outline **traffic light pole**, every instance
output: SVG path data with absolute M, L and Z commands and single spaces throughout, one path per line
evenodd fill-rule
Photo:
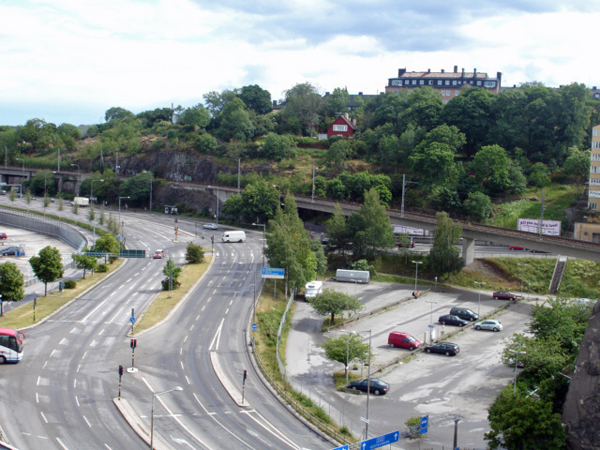
M 243 376 L 242 393 L 242 404 L 244 403 L 245 397 L 245 388 L 247 376 L 247 370 L 244 370 L 243 372 Z
M 122 376 L 124 372 L 123 366 L 121 365 L 119 365 L 119 380 L 118 395 L 118 399 L 120 402 L 121 396 L 122 377 Z
M 135 357 L 135 349 L 137 345 L 137 339 L 130 339 L 130 346 L 132 350 L 132 360 L 131 367 L 127 369 L 128 372 L 133 373 L 137 372 L 138 368 L 137 370 L 134 365 Z

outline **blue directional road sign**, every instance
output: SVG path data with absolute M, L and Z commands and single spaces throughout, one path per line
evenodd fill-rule
M 283 268 L 264 268 L 263 266 L 262 271 L 262 278 L 284 279 L 285 277 L 285 269 Z
M 131 323 L 134 323 L 136 321 L 135 317 L 131 317 L 130 320 Z
M 256 332 L 257 330 L 257 325 L 258 324 L 254 323 L 252 325 L 252 332 Z
M 420 421 L 420 427 L 419 434 L 424 434 L 428 432 L 428 416 L 423 416 Z
M 332 449 L 333 450 L 349 450 L 349 446 L 347 445 L 346 445 Z
M 368 450 L 377 448 L 397 442 L 398 442 L 399 438 L 399 430 L 391 433 L 373 438 L 362 442 L 361 445 L 360 450 Z

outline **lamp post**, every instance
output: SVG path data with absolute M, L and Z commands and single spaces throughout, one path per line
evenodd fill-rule
M 412 263 L 416 265 L 415 280 L 415 284 L 414 288 L 415 294 L 417 291 L 418 273 L 418 266 L 423 263 L 420 261 L 414 261 L 413 259 Z
M 118 209 L 119 215 L 119 225 L 121 222 L 121 199 L 128 199 L 131 197 L 127 196 L 125 197 L 119 197 L 119 211 Z
M 24 159 L 20 158 L 16 158 L 17 162 L 18 161 L 20 160 L 22 163 L 22 177 L 21 190 L 20 195 L 22 199 L 23 196 L 23 182 L 25 179 L 25 171 L 24 169 L 25 163 Z
M 523 351 L 519 351 L 510 349 L 509 351 L 512 353 L 516 354 L 515 355 L 514 360 L 515 358 L 514 377 L 514 395 L 516 395 L 516 388 L 517 370 L 519 354 L 525 354 L 527 353 Z
M 475 283 L 478 287 L 478 294 L 479 298 L 478 303 L 478 315 L 480 315 L 480 310 L 481 292 L 481 286 L 486 284 L 487 283 L 483 282 L 474 281 L 474 285 Z
M 521 297 L 523 297 L 523 281 L 524 277 L 523 272 L 523 267 L 528 266 L 528 264 L 521 263 L 517 263 L 519 264 L 517 265 L 521 267 Z
M 181 391 L 184 389 L 180 386 L 176 386 L 176 387 L 165 391 L 159 392 L 154 392 L 152 396 L 152 400 L 151 419 L 151 429 L 150 446 L 151 450 L 154 450 L 153 442 L 154 428 L 154 398 L 160 395 L 161 395 L 175 391 Z
M 92 180 L 91 183 L 91 193 L 92 209 L 93 207 L 94 197 L 93 190 L 95 181 L 96 182 L 104 182 L 104 179 L 101 179 L 97 180 Z M 93 239 L 95 243 L 95 221 L 93 224 Z
M 347 333 L 347 352 L 346 357 L 347 355 L 346 362 L 346 385 L 348 385 L 349 381 L 349 369 L 348 371 L 349 363 L 349 348 L 350 336 L 351 334 L 355 335 L 358 334 L 354 331 L 341 330 L 342 332 Z
M 430 315 L 430 325 L 434 324 L 433 323 L 432 318 L 433 308 L 433 304 L 437 304 L 439 302 L 435 301 L 426 301 L 424 302 L 429 303 L 431 304 Z
M 81 165 L 72 163 L 71 166 L 77 166 L 78 175 L 77 178 L 78 181 L 77 186 L 77 195 L 79 198 L 80 192 L 80 166 Z
M 367 402 L 366 406 L 365 435 L 365 440 L 369 439 L 368 438 L 369 414 L 369 410 L 370 388 L 370 384 L 371 362 L 371 340 L 372 334 L 371 330 L 368 330 L 369 334 L 368 358 L 368 362 L 367 385 Z
M 263 264 L 262 262 L 264 268 L 265 265 L 265 257 L 264 253 L 265 247 L 265 240 L 266 224 L 256 223 L 252 223 L 253 226 L 262 226 L 263 228 L 262 248 Z
M 153 174 L 151 171 L 150 188 L 150 194 L 149 205 L 150 213 L 152 210 L 152 205 L 153 187 Z

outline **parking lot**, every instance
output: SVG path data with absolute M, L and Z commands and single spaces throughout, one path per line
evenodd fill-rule
M 370 339 L 375 357 L 371 369 L 374 377 L 383 379 L 391 385 L 390 392 L 385 396 L 370 399 L 369 433 L 371 437 L 405 428 L 404 423 L 409 417 L 428 415 L 432 424 L 428 433 L 420 442 L 400 442 L 398 448 L 415 449 L 426 443 L 434 448 L 451 448 L 454 429 L 454 417 L 460 418 L 460 446 L 467 448 L 486 448 L 483 433 L 488 432 L 487 409 L 497 395 L 514 377 L 513 369 L 500 363 L 502 340 L 514 333 L 524 331 L 529 320 L 532 301 L 512 303 L 510 307 L 494 316 L 506 327 L 500 332 L 478 331 L 471 327 L 462 328 L 437 324 L 438 316 L 449 313 L 452 307 L 466 307 L 484 316 L 510 302 L 492 299 L 491 292 L 482 292 L 480 304 L 478 292 L 445 288 L 424 293 L 417 299 L 412 298 L 413 286 L 371 282 L 368 286 L 326 281 L 323 287 L 344 291 L 361 299 L 365 313 L 403 299 L 400 304 L 390 309 L 368 316 L 327 333 L 320 332 L 323 317 L 316 315 L 308 303 L 297 302 L 293 330 L 288 339 L 287 352 L 287 375 L 297 389 L 310 395 L 337 422 L 346 424 L 357 437 L 363 432 L 366 409 L 366 396 L 336 391 L 332 377 L 333 371 L 343 371 L 344 365 L 327 360 L 319 345 L 329 337 L 343 335 L 347 332 L 358 332 L 366 343 Z M 399 361 L 403 357 L 411 354 L 408 350 L 388 347 L 387 341 L 390 331 L 403 331 L 411 334 L 421 341 L 427 339 L 431 323 L 434 327 L 435 333 L 440 336 L 458 332 L 447 339 L 459 345 L 461 350 L 456 357 L 415 352 L 414 357 Z M 354 374 L 366 376 L 368 371 L 363 365 L 351 365 Z

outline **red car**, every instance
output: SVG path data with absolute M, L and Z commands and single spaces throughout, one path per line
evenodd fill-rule
M 0 233 L 0 239 L 7 239 L 7 234 L 5 233 Z
M 165 257 L 165 252 L 163 249 L 160 249 L 156 250 L 153 256 L 153 259 L 161 259 Z
M 518 296 L 514 294 L 507 292 L 499 291 L 493 293 L 493 299 L 510 300 L 515 300 L 519 297 Z
M 509 246 L 509 250 L 521 250 L 519 251 L 526 250 L 522 247 L 520 246 L 516 246 L 512 245 L 514 246 Z

